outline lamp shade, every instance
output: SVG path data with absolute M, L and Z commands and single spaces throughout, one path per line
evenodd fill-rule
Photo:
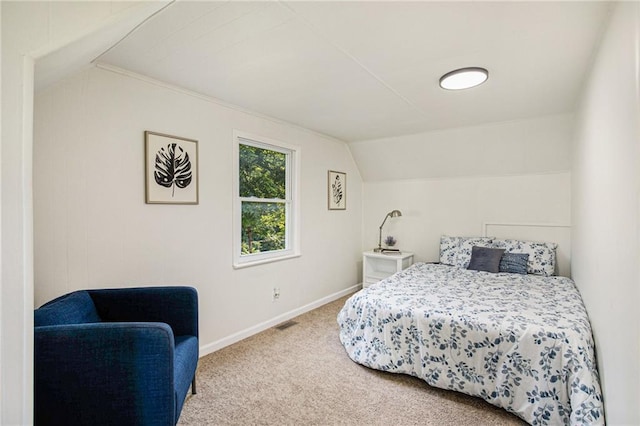
M 388 212 L 388 216 L 393 217 L 397 217 L 402 216 L 402 215 L 401 211 L 397 210 L 394 210 L 389 213 Z

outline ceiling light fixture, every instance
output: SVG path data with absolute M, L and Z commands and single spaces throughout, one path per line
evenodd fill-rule
M 485 82 L 488 78 L 488 72 L 486 69 L 478 67 L 468 67 L 455 70 L 447 73 L 440 78 L 439 84 L 443 89 L 452 90 L 459 90 L 471 88 L 479 85 Z

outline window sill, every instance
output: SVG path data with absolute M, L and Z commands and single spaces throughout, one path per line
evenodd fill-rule
M 291 254 L 275 257 L 249 261 L 241 262 L 233 262 L 233 269 L 241 269 L 254 266 L 275 262 L 296 258 L 301 256 L 300 252 Z

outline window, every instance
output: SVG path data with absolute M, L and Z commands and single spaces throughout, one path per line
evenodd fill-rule
M 240 267 L 277 260 L 299 255 L 297 247 L 297 211 L 296 198 L 297 168 L 299 148 L 289 146 L 279 142 L 236 132 L 236 159 L 234 168 L 236 169 L 234 215 L 234 267 Z

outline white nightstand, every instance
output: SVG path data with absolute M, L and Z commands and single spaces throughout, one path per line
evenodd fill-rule
M 368 286 L 390 276 L 395 273 L 400 271 L 412 265 L 413 261 L 413 253 L 406 252 L 396 253 L 383 253 L 368 251 L 363 253 L 363 288 Z

